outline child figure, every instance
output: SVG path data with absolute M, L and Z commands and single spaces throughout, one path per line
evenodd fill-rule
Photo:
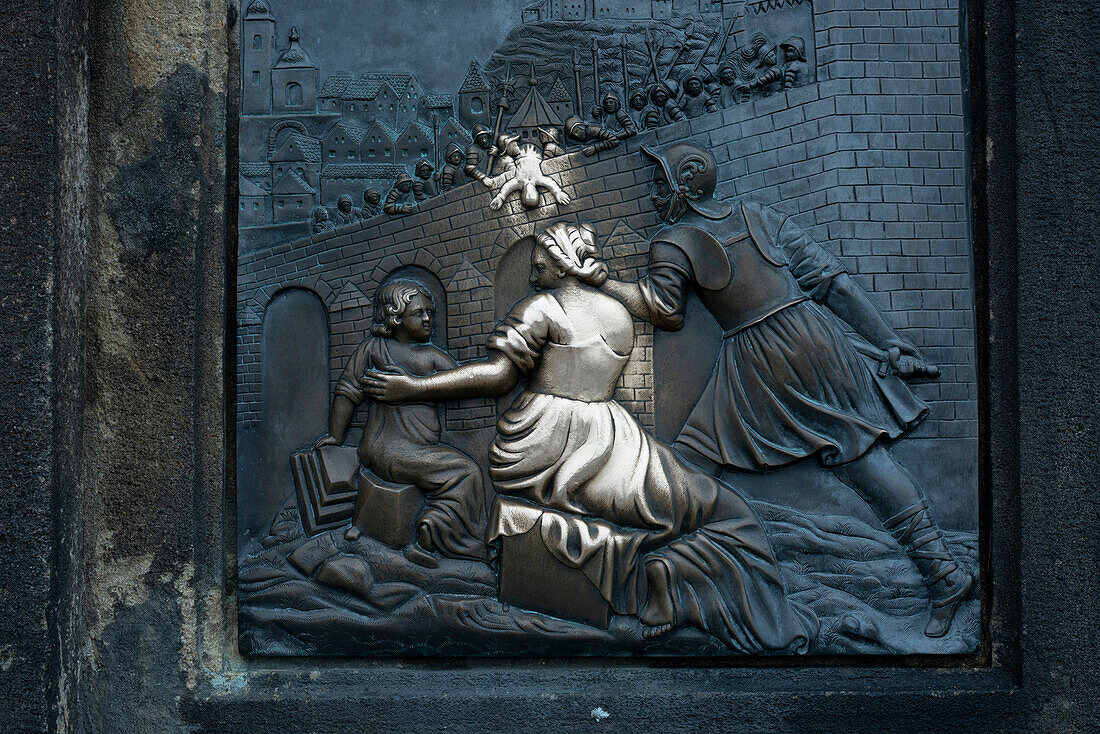
M 442 431 L 438 407 L 425 404 L 393 406 L 370 400 L 362 439 L 358 451 L 361 464 L 384 481 L 415 485 L 426 493 L 425 507 L 417 526 L 418 545 L 426 551 L 449 557 L 484 560 L 487 554 L 483 540 L 487 513 L 481 470 L 471 457 L 440 440 Z M 429 342 L 434 322 L 434 302 L 430 291 L 414 281 L 395 279 L 383 284 L 376 293 L 371 335 L 361 342 L 349 360 L 337 384 L 330 413 L 329 432 L 314 447 L 343 444 L 354 410 L 369 399 L 359 383 L 365 372 L 387 372 L 422 377 L 457 366 L 450 356 Z M 348 532 L 349 540 L 359 536 L 354 526 Z

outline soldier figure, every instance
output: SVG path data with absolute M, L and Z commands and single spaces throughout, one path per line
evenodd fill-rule
M 718 78 L 721 86 L 718 95 L 718 104 L 723 108 L 729 108 L 741 102 L 743 90 L 740 86 L 736 66 L 729 60 L 723 62 L 718 71 Z
M 648 105 L 648 98 L 645 89 L 637 89 L 630 95 L 629 104 L 632 117 L 635 124 L 635 129 L 643 129 L 645 120 L 645 111 Z
M 359 221 L 361 217 L 360 211 L 353 206 L 351 197 L 347 194 L 343 194 L 338 198 L 337 205 L 337 209 L 335 215 L 335 226 L 339 227 Z
M 418 202 L 425 200 L 434 196 L 438 193 L 437 184 L 433 176 L 434 168 L 430 162 L 425 159 L 419 159 L 414 166 L 414 171 L 416 178 L 413 183 L 414 198 Z
M 539 136 L 543 151 L 542 156 L 544 160 L 565 154 L 565 150 L 558 141 L 558 132 L 556 128 L 539 127 Z
M 575 115 L 567 119 L 565 125 L 568 138 L 578 142 L 591 142 L 581 150 L 587 156 L 591 156 L 600 151 L 615 148 L 618 144 L 618 138 L 606 128 L 593 124 L 587 124 Z
M 361 211 L 362 218 L 367 219 L 378 215 L 380 211 L 381 197 L 381 192 L 376 188 L 371 188 L 364 191 L 364 205 Z
M 324 231 L 334 229 L 334 224 L 330 219 L 326 208 L 322 207 L 315 207 L 313 211 L 312 233 L 317 234 Z
M 413 181 L 407 172 L 402 171 L 397 177 L 395 182 L 387 196 L 382 210 L 389 215 L 395 215 L 409 213 L 415 209 L 416 205 L 412 195 Z
M 783 89 L 789 89 L 795 86 L 800 78 L 805 74 L 806 67 L 805 42 L 801 37 L 792 36 L 780 44 L 779 48 L 783 52 L 784 70 Z
M 637 127 L 627 112 L 622 107 L 618 97 L 609 90 L 605 95 L 601 106 L 603 113 L 603 126 L 605 130 L 621 140 L 637 135 Z
M 784 80 L 784 71 L 778 64 L 777 57 L 778 48 L 773 46 L 764 55 L 759 65 L 760 70 L 752 80 L 745 85 L 748 90 L 758 89 L 764 91 L 768 87 L 774 84 L 782 84 Z
M 652 129 L 671 122 L 675 122 L 685 119 L 684 113 L 679 104 L 679 89 L 676 80 L 664 80 L 653 85 L 650 92 L 650 99 L 653 104 L 644 111 L 645 129 Z
M 702 77 L 697 73 L 692 73 L 684 83 L 684 97 L 682 103 L 683 111 L 688 118 L 693 118 L 708 112 L 713 112 L 717 110 L 717 103 L 711 94 L 705 89 Z
M 622 301 L 633 315 L 662 329 L 677 330 L 684 325 L 688 297 L 694 293 L 724 331 L 719 357 L 707 384 L 673 445 L 688 460 L 717 474 L 726 469 L 757 474 L 805 461 L 816 463 L 853 489 L 903 547 L 923 577 L 933 604 L 924 634 L 935 639 L 948 633 L 957 610 L 970 593 L 976 580 L 959 564 L 936 523 L 925 492 L 886 448 L 918 425 L 929 411 L 903 380 L 938 376 L 938 369 L 924 360 L 916 346 L 893 328 L 835 257 L 815 242 L 788 217 L 760 203 L 743 202 L 736 208 L 714 198 L 717 164 L 710 152 L 694 143 L 676 142 L 643 152 L 656 163 L 650 196 L 665 227 L 652 237 L 648 271 L 638 282 L 605 281 L 603 290 Z M 870 344 L 883 367 L 873 368 L 851 331 Z
M 483 182 L 488 175 L 487 170 L 488 166 L 486 153 L 492 145 L 493 134 L 485 125 L 479 123 L 474 126 L 473 133 L 473 142 L 467 147 L 464 171 L 469 179 Z
M 440 191 L 447 191 L 457 185 L 460 185 L 464 181 L 460 177 L 465 160 L 465 154 L 460 146 L 453 142 L 448 144 L 444 154 L 445 163 L 441 171 L 440 186 Z

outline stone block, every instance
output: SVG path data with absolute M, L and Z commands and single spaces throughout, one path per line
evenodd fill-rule
M 357 476 L 358 494 L 354 512 L 353 525 L 363 533 L 392 547 L 403 548 L 415 540 L 417 519 L 420 513 L 424 498 L 424 492 L 414 485 L 390 483 L 381 479 L 366 469 L 360 468 Z
M 498 497 L 495 515 L 507 514 L 520 519 L 500 534 L 499 567 L 499 597 L 502 602 L 545 613 L 564 619 L 577 621 L 604 629 L 608 627 L 611 615 L 610 606 L 593 583 L 582 571 L 565 565 L 550 552 L 542 538 L 541 521 L 544 514 L 549 513 L 565 516 L 527 503 Z

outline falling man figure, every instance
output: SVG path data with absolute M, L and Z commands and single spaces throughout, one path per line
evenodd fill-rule
M 371 400 L 358 452 L 362 466 L 387 482 L 415 485 L 426 493 L 425 506 L 417 525 L 417 543 L 422 550 L 453 558 L 486 559 L 486 550 L 483 538 L 488 518 L 481 470 L 473 459 L 457 449 L 441 442 L 442 430 L 438 406 L 421 404 L 387 405 Z M 430 343 L 434 320 L 435 305 L 431 293 L 417 282 L 395 279 L 383 284 L 375 294 L 372 334 L 362 341 L 350 358 L 338 382 L 330 412 L 329 431 L 314 447 L 343 444 L 355 409 L 369 400 L 360 383 L 367 372 L 398 373 L 413 376 L 425 376 L 457 366 L 448 354 Z M 413 552 L 409 557 L 431 565 L 431 561 Z M 349 539 L 358 538 L 359 530 L 353 526 L 348 532 Z

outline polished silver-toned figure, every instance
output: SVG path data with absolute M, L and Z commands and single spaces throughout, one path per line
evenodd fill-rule
M 639 616 L 646 636 L 655 636 L 683 624 L 703 629 L 740 652 L 806 651 L 819 623 L 811 611 L 787 598 L 778 566 L 760 520 L 741 496 L 655 439 L 612 396 L 634 345 L 634 322 L 624 306 L 598 289 L 607 274 L 590 224 L 555 224 L 541 234 L 533 253 L 531 281 L 540 291 L 518 302 L 489 338 L 487 359 L 425 377 L 369 373 L 363 378 L 364 391 L 384 402 L 439 400 L 506 393 L 524 376 L 528 385 L 498 422 L 497 435 L 489 447 L 489 472 L 497 493 L 526 501 L 520 508 L 497 505 L 489 525 L 489 542 L 538 527 L 543 543 L 558 562 L 585 573 L 616 613 Z

